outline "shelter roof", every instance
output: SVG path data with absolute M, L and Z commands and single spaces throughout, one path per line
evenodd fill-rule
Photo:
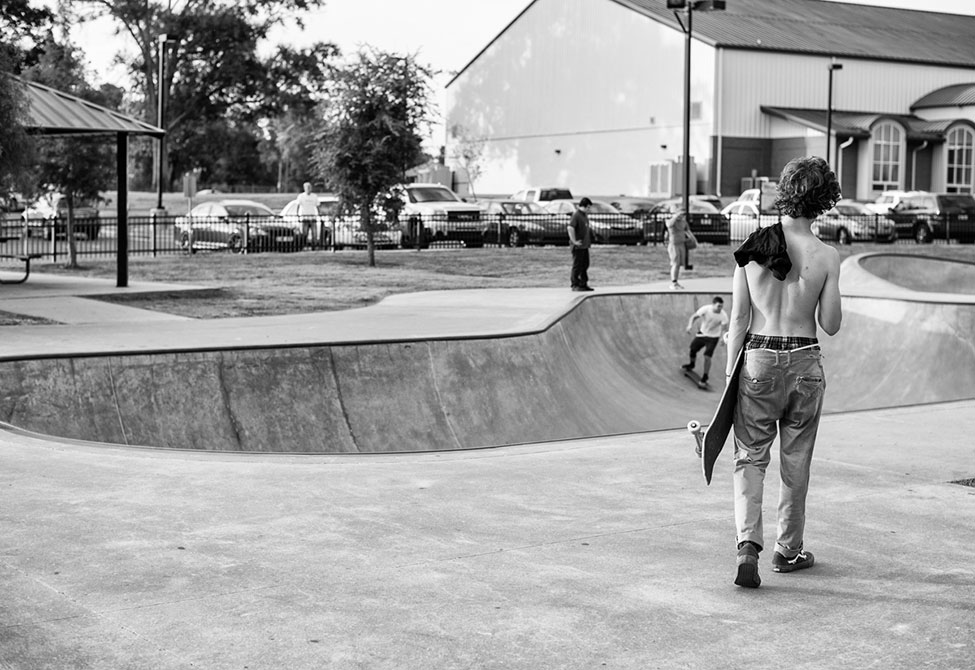
M 28 132 L 39 134 L 66 135 L 92 135 L 124 133 L 138 135 L 161 136 L 165 134 L 162 129 L 147 123 L 72 95 L 41 84 L 13 77 L 25 87 L 28 103 L 28 114 L 24 125 Z

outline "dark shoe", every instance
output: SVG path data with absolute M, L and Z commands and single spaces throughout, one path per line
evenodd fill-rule
M 585 291 L 594 291 L 595 289 L 587 285 L 580 288 L 580 290 Z
M 758 551 L 754 545 L 750 543 L 744 543 L 742 547 L 738 550 L 737 561 L 737 575 L 735 581 L 736 585 L 748 588 L 759 588 L 761 581 L 758 571 Z
M 683 370 L 689 371 L 693 370 L 695 366 L 694 365 L 693 363 L 689 363 L 681 366 Z
M 707 384 L 709 378 L 707 374 L 701 376 L 701 382 L 705 384 Z
M 793 559 L 786 559 L 783 555 L 776 551 L 773 557 L 772 566 L 773 572 L 785 573 L 808 568 L 814 566 L 814 557 L 812 553 L 807 551 L 800 551 Z
M 570 291 L 579 292 L 586 290 L 582 287 L 578 286 L 572 286 Z

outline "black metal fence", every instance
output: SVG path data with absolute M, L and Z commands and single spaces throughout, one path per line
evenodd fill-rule
M 242 221 L 195 221 L 191 224 L 182 217 L 128 217 L 128 255 L 133 256 L 155 256 L 223 250 L 236 253 L 318 251 L 336 251 L 366 247 L 366 237 L 357 220 L 315 218 L 289 222 L 276 217 L 246 219 Z M 425 248 L 442 246 L 495 247 L 518 247 L 532 245 L 568 245 L 567 218 L 548 215 L 484 215 L 479 221 L 453 221 L 448 217 L 412 217 L 398 224 L 379 223 L 373 233 L 376 248 Z M 918 234 L 918 222 L 896 225 L 884 216 L 822 218 L 816 222 L 816 233 L 823 239 L 841 244 L 858 242 L 937 243 L 975 241 L 975 221 L 950 221 L 927 224 L 924 234 Z M 0 223 L 0 258 L 10 259 L 28 255 L 56 262 L 69 256 L 69 241 L 66 227 L 63 221 L 36 221 L 26 226 L 22 221 L 8 219 Z M 589 219 L 596 244 L 652 245 L 666 243 L 666 216 L 640 216 L 600 214 Z M 118 251 L 118 224 L 114 217 L 75 221 L 74 242 L 78 258 L 114 258 Z M 774 221 L 729 218 L 692 219 L 691 228 L 701 243 L 724 244 L 741 241 L 756 228 Z

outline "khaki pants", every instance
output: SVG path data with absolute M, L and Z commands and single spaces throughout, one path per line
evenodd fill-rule
M 780 485 L 776 550 L 787 558 L 792 558 L 802 549 L 810 466 L 821 414 L 826 382 L 819 350 L 783 351 L 755 349 L 746 351 L 734 421 L 735 450 L 733 475 L 737 542 L 750 541 L 764 547 L 762 508 L 765 472 L 770 461 L 770 449 L 778 432 L 780 439 Z

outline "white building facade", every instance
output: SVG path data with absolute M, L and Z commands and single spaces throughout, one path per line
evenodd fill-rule
M 975 39 L 975 18 L 809 0 L 728 0 L 726 12 L 693 13 L 690 97 L 691 192 L 735 196 L 752 177 L 776 177 L 784 164 L 795 155 L 827 155 L 826 127 L 831 127 L 831 155 L 846 196 L 867 199 L 886 189 L 975 191 L 975 98 Z M 568 187 L 579 194 L 668 196 L 681 192 L 683 141 L 685 32 L 663 0 L 534 0 L 447 85 L 446 155 L 449 159 L 465 141 L 482 143 L 476 192 L 506 194 L 530 185 Z M 946 44 L 904 50 L 904 30 L 920 35 L 937 28 Z M 827 115 L 830 64 L 842 64 L 833 74 L 831 114 Z M 872 39 L 857 40 L 855 28 L 873 24 Z M 969 35 L 963 47 L 952 48 L 951 41 Z

